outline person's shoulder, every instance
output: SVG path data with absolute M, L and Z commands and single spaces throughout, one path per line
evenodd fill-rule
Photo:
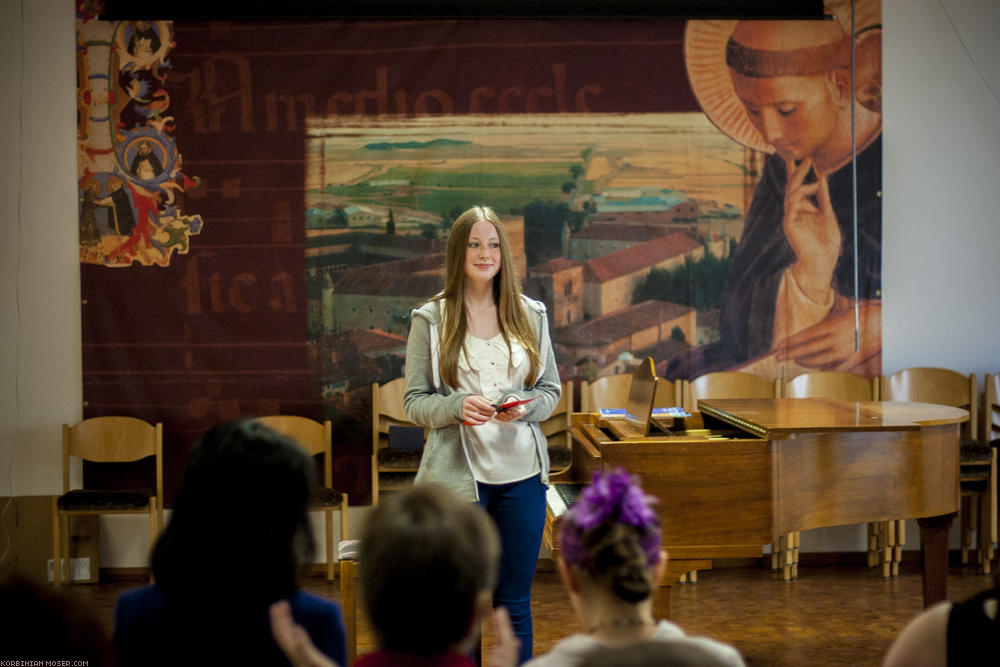
M 658 641 L 666 641 L 671 642 L 675 641 L 686 642 L 698 646 L 712 654 L 722 662 L 729 665 L 738 666 L 745 664 L 739 651 L 729 644 L 704 636 L 687 636 L 680 627 L 668 620 L 661 620 L 658 625 L 656 634 L 654 638 Z
M 165 599 L 162 592 L 156 585 L 151 585 L 140 588 L 124 592 L 118 597 L 117 606 L 125 608 L 139 608 L 160 607 L 165 606 Z
M 153 585 L 124 592 L 118 597 L 114 612 L 115 633 L 128 633 L 151 624 L 166 617 L 167 611 L 166 598 L 157 586 Z
M 293 615 L 316 616 L 334 616 L 339 619 L 342 614 L 338 603 L 329 599 L 303 591 L 297 591 L 289 597 L 289 602 L 292 608 Z
M 441 320 L 441 313 L 443 300 L 435 297 L 425 303 L 421 306 L 411 311 L 411 316 L 415 317 L 419 317 L 424 319 L 432 324 L 439 324 Z
M 521 296 L 522 304 L 526 307 L 539 314 L 545 314 L 547 311 L 545 304 L 543 302 L 530 298 L 522 293 Z
M 654 638 L 658 640 L 670 640 L 687 637 L 687 636 L 679 626 L 668 620 L 660 620 L 656 627 L 656 631 Z
M 930 664 L 946 664 L 948 660 L 948 651 L 947 640 L 949 616 L 954 604 L 945 601 L 937 604 L 919 614 L 906 625 L 889 647 L 883 662 L 884 667 L 904 667 L 909 665 Z
M 549 652 L 536 657 L 526 663 L 523 667 L 568 667 L 576 664 L 591 651 L 603 645 L 589 635 L 581 634 L 574 634 L 556 643 Z
M 720 663 L 728 665 L 732 667 L 744 667 L 745 663 L 742 656 L 736 648 L 723 642 L 707 637 L 697 636 L 699 637 L 688 637 L 682 641 L 691 643 L 689 645 L 697 646 L 703 649 L 708 653 L 714 656 Z
M 445 653 L 432 656 L 419 658 L 406 654 L 378 650 L 359 657 L 355 663 L 355 667 L 404 667 L 408 665 L 415 664 L 438 667 L 474 667 L 475 664 L 469 656 L 452 653 Z

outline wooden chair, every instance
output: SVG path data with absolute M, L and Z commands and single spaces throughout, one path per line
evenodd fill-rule
M 724 371 L 705 374 L 683 384 L 682 390 L 684 408 L 690 412 L 697 411 L 697 400 L 710 399 L 775 398 L 780 395 L 779 380 L 771 380 L 753 373 L 734 371 Z
M 570 429 L 573 410 L 573 383 L 569 382 L 562 385 L 562 393 L 559 401 L 549 418 L 539 423 L 542 433 L 546 436 L 550 461 L 550 479 L 568 470 L 572 462 Z
M 880 394 L 878 377 L 870 378 L 843 372 L 820 371 L 801 374 L 785 382 L 782 388 L 782 396 L 793 398 L 827 398 L 843 401 L 877 401 Z M 880 563 L 880 555 L 887 556 L 882 558 L 881 563 L 888 563 L 887 569 L 891 571 L 893 562 L 891 547 L 895 546 L 883 542 L 888 535 L 887 527 L 877 524 L 868 524 L 869 535 L 868 560 L 869 568 Z M 783 566 L 782 561 L 788 558 L 779 549 L 777 566 Z M 797 531 L 790 540 L 798 547 L 800 535 Z M 797 553 L 794 568 L 797 571 Z
M 54 586 L 61 586 L 64 560 L 69 574 L 69 518 L 75 515 L 125 514 L 148 514 L 150 548 L 155 543 L 162 521 L 163 486 L 162 477 L 162 423 L 153 425 L 138 418 L 110 416 L 86 419 L 72 426 L 63 424 L 62 495 L 52 498 Z M 155 459 L 155 479 L 150 481 L 150 487 L 125 490 L 98 490 L 82 489 L 70 490 L 70 456 L 93 462 L 132 462 L 151 457 Z
M 976 376 L 972 374 L 966 376 L 950 369 L 921 367 L 901 370 L 882 381 L 882 400 L 907 401 L 942 404 L 969 410 L 970 420 L 963 425 L 960 458 L 960 485 L 962 499 L 960 517 L 962 562 L 967 564 L 969 548 L 976 548 L 980 569 L 988 571 L 991 565 L 986 557 L 989 552 L 990 537 L 996 532 L 994 506 L 988 495 L 991 488 L 996 489 L 995 453 L 988 445 L 977 440 L 979 399 Z
M 332 429 L 330 421 L 319 422 L 305 417 L 281 415 L 261 416 L 255 420 L 274 430 L 295 440 L 312 456 L 322 455 L 323 459 L 322 485 L 317 488 L 317 492 L 310 502 L 310 511 L 319 511 L 324 513 L 325 521 L 326 568 L 328 581 L 333 581 L 335 574 L 335 555 L 333 533 L 333 511 L 340 511 L 340 540 L 348 540 L 348 515 L 349 503 L 348 494 L 334 489 L 332 479 Z
M 985 401 L 982 420 L 981 442 L 991 445 L 991 460 L 990 489 L 988 493 L 989 508 L 991 516 L 989 543 L 986 556 L 986 571 L 988 572 L 998 545 L 998 524 L 1000 520 L 997 509 L 998 505 L 997 461 L 1000 444 L 1000 373 L 995 374 L 987 374 L 985 378 Z
M 690 381 L 682 381 L 683 407 L 690 412 L 697 411 L 698 400 L 710 399 L 775 398 L 780 396 L 780 380 L 772 380 L 752 373 L 736 371 L 722 371 L 704 374 Z M 789 581 L 797 578 L 798 544 L 798 533 L 790 533 L 772 543 L 772 570 L 782 569 L 785 581 Z
M 595 412 L 602 408 L 624 408 L 628 396 L 632 373 L 625 373 L 606 376 L 597 379 L 590 383 L 583 382 L 581 386 L 581 412 Z M 673 407 L 682 405 L 682 382 L 674 382 L 661 378 L 657 382 L 657 390 L 654 399 L 654 407 Z
M 352 553 L 341 553 L 339 558 L 340 580 L 340 603 L 344 618 L 346 634 L 346 650 L 347 666 L 353 665 L 357 657 L 357 622 L 358 618 L 357 581 L 359 574 L 359 563 L 357 550 L 353 548 Z M 354 548 L 358 545 L 350 545 Z
M 404 488 L 412 483 L 418 469 L 422 455 L 422 450 L 392 449 L 388 448 L 390 427 L 417 428 L 413 423 L 407 420 L 403 404 L 405 389 L 405 378 L 398 378 L 381 385 L 375 382 L 372 386 L 372 505 L 377 505 L 380 492 Z

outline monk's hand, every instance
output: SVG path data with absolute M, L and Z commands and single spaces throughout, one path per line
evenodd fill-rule
M 878 371 L 882 366 L 874 362 L 881 351 L 881 302 L 877 300 L 859 302 L 859 346 L 855 350 L 855 320 L 853 307 L 832 313 L 820 322 L 790 337 L 775 347 L 780 350 L 778 360 L 793 360 L 801 366 L 818 370 L 840 371 L 867 374 Z
M 808 158 L 797 165 L 791 160 L 785 160 L 788 177 L 784 203 L 783 229 L 789 244 L 795 253 L 796 259 L 791 268 L 795 279 L 802 291 L 813 301 L 821 303 L 828 298 L 834 270 L 842 249 L 842 235 L 832 206 L 826 176 L 817 174 L 816 182 L 805 183 L 808 173 L 815 172 L 812 160 Z

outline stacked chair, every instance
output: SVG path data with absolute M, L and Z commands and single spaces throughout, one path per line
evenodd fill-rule
M 321 484 L 317 485 L 316 492 L 310 503 L 310 511 L 324 512 L 325 522 L 326 571 L 328 581 L 333 581 L 335 574 L 333 511 L 339 512 L 340 520 L 340 540 L 348 540 L 348 495 L 333 488 L 332 479 L 332 430 L 330 421 L 319 422 L 305 417 L 278 415 L 260 417 L 255 420 L 274 430 L 295 440 L 312 456 L 322 455 L 323 459 Z
M 966 375 L 944 368 L 917 367 L 901 370 L 882 380 L 882 400 L 932 403 L 962 408 L 969 411 L 970 419 L 963 427 L 960 449 L 960 478 L 961 500 L 960 518 L 962 563 L 967 564 L 970 550 L 976 551 L 980 571 L 988 572 L 991 566 L 989 556 L 996 533 L 996 450 L 977 438 L 979 398 L 975 374 Z M 902 542 L 897 532 L 897 552 L 901 550 Z

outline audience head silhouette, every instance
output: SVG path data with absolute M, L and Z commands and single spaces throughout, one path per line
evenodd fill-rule
M 465 650 L 478 633 L 478 620 L 490 610 L 491 594 L 496 582 L 499 557 L 499 538 L 495 528 L 483 510 L 477 505 L 463 501 L 445 487 L 426 483 L 398 493 L 387 495 L 370 515 L 362 535 L 360 569 L 362 596 L 380 648 L 387 651 L 423 655 Z
M 192 452 L 180 484 L 170 521 L 155 547 L 151 561 L 156 582 L 168 599 L 181 600 L 203 596 L 206 588 L 217 591 L 221 589 L 256 608 L 292 594 L 296 588 L 298 564 L 312 556 L 314 543 L 307 512 L 315 476 L 313 461 L 294 441 L 252 421 L 225 422 L 206 432 Z
M 662 560 L 660 522 L 652 507 L 655 499 L 644 494 L 637 478 L 629 475 L 621 468 L 609 473 L 595 472 L 592 484 L 584 490 L 580 498 L 566 513 L 560 535 L 561 556 L 564 562 L 586 572 L 590 577 L 624 602 L 637 603 L 649 597 L 654 589 L 654 567 Z

